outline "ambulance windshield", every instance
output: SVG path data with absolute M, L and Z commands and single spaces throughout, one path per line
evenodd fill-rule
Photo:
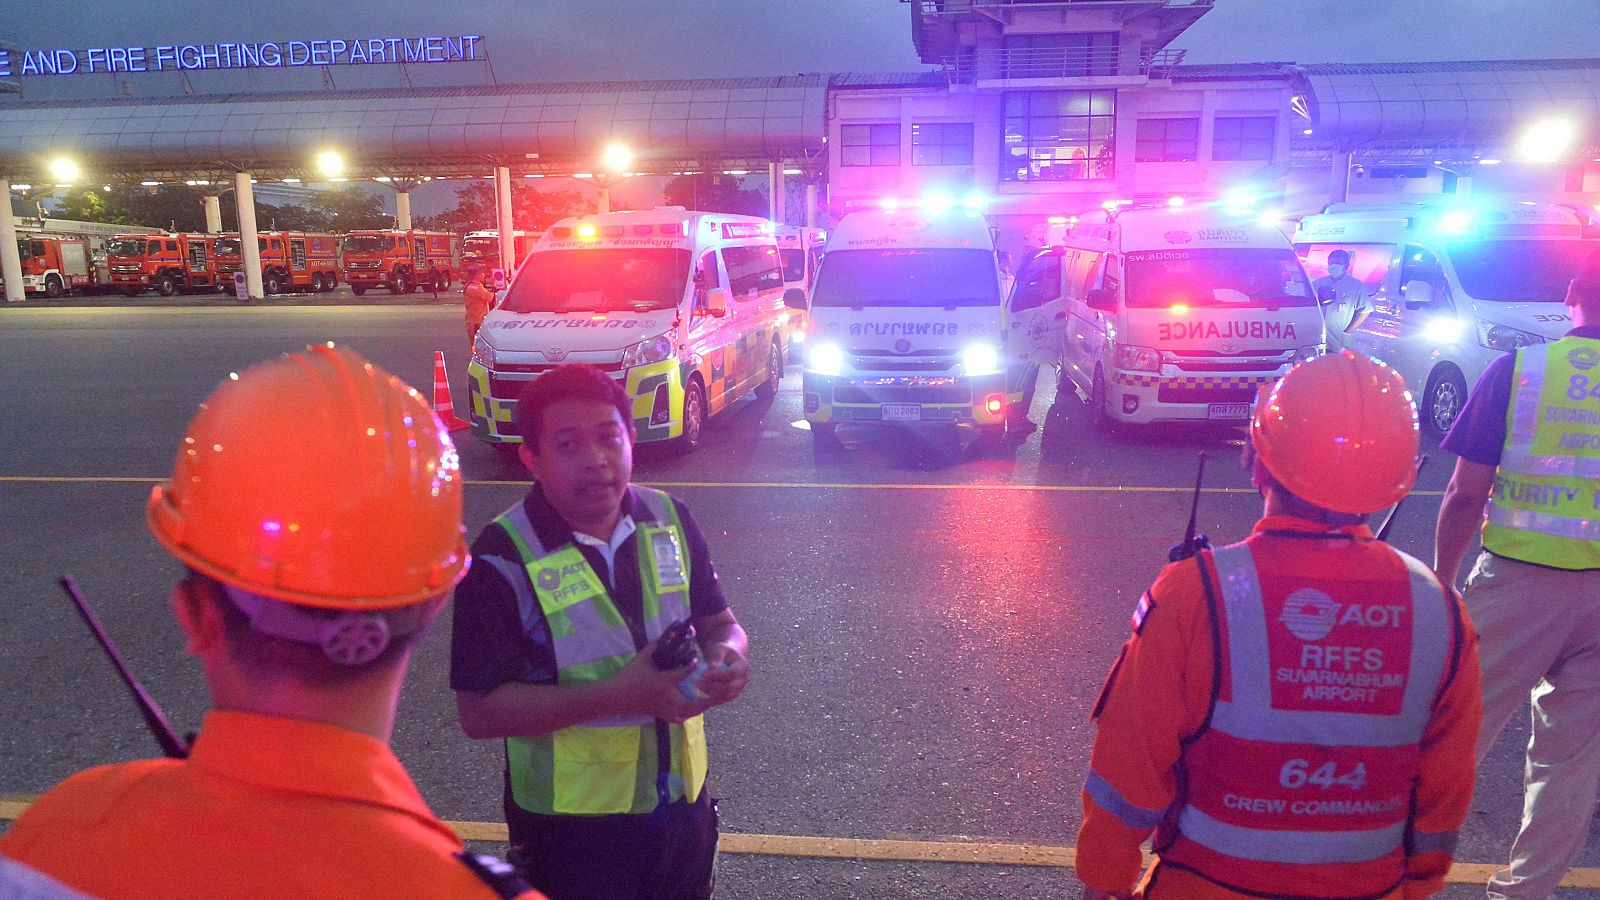
M 1600 253 L 1600 241 L 1564 240 L 1484 240 L 1454 243 L 1448 245 L 1448 254 L 1464 290 L 1472 299 L 1496 302 L 1563 302 L 1569 284 L 1590 254 Z
M 145 252 L 146 241 L 138 239 L 119 239 L 106 242 L 105 247 L 109 256 L 142 256 Z
M 1131 252 L 1126 254 L 1127 305 L 1131 308 L 1170 308 L 1178 305 L 1193 308 L 1271 308 L 1315 305 L 1312 292 L 1298 258 L 1286 248 L 1211 248 Z
M 545 312 L 646 312 L 674 309 L 685 294 L 690 266 L 690 251 L 676 248 L 597 248 L 554 250 L 531 254 L 524 263 L 501 308 L 514 313 Z
M 999 306 L 999 290 L 995 254 L 987 249 L 889 249 L 839 250 L 828 253 L 819 271 L 813 293 L 813 305 L 823 307 L 928 307 L 937 308 Z

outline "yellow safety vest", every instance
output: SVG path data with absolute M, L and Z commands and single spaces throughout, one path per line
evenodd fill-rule
M 513 797 L 521 808 L 537 814 L 598 815 L 650 812 L 663 799 L 697 801 L 706 776 L 707 755 L 702 716 L 671 726 L 647 716 L 620 716 L 586 722 L 542 736 L 507 738 L 506 751 Z M 525 604 L 522 613 L 525 630 L 546 624 L 553 640 L 559 685 L 602 681 L 619 672 L 638 653 L 632 635 L 601 579 L 572 542 L 552 551 L 542 546 L 521 502 L 494 520 L 516 545 L 538 604 Z M 650 641 L 658 638 L 669 625 L 690 615 L 687 539 L 671 498 L 663 492 L 635 487 L 634 492 L 652 521 L 636 520 L 635 544 L 640 568 L 645 633 Z M 671 768 L 663 781 L 659 769 L 658 733 L 669 734 Z
M 1600 569 L 1600 339 L 1568 337 L 1551 344 L 1518 350 L 1514 366 L 1513 391 L 1507 414 L 1507 435 L 1482 534 L 1483 547 L 1496 555 L 1553 568 L 1572 570 Z

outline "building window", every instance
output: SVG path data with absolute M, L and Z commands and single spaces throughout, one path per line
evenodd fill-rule
M 1001 78 L 1046 78 L 1108 76 L 1117 74 L 1119 36 L 1117 32 L 1093 32 L 1095 33 L 1017 34 L 1006 35 Z
M 841 166 L 894 166 L 900 163 L 900 126 L 896 124 L 872 124 L 868 125 L 841 125 Z
M 1237 160 L 1270 161 L 1273 156 L 1276 122 L 1274 117 L 1217 117 L 1214 124 L 1213 151 L 1212 156 L 1214 160 Z
M 1138 120 L 1137 128 L 1135 162 L 1190 162 L 1198 160 L 1199 119 L 1195 118 L 1159 118 Z
M 912 165 L 971 165 L 973 161 L 974 126 L 970 123 L 915 123 L 911 125 Z
M 1114 176 L 1115 116 L 1115 91 L 1043 91 L 1006 93 L 1001 173 L 1004 181 L 1059 181 L 1110 178 Z

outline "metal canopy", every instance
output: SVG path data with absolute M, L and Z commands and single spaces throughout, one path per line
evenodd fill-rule
M 712 168 L 748 168 L 812 158 L 824 147 L 827 77 L 816 74 L 767 78 L 391 89 L 333 92 L 207 95 L 176 98 L 57 101 L 0 105 L 0 169 L 21 178 L 42 179 L 45 161 L 58 153 L 78 159 L 92 181 L 107 178 L 193 179 L 196 171 L 250 171 L 262 178 L 307 177 L 317 151 L 332 148 L 344 154 L 351 178 L 415 175 L 482 177 L 493 164 L 511 166 L 517 174 L 595 172 L 602 147 L 619 140 L 635 152 L 634 173 L 657 174 Z
M 1316 141 L 1296 142 L 1299 149 L 1353 149 L 1368 155 L 1426 155 L 1497 154 L 1509 151 L 1527 127 L 1542 118 L 1561 117 L 1589 130 L 1580 137 L 1586 157 L 1600 148 L 1600 59 L 1376 64 L 1305 65 L 1293 67 Z

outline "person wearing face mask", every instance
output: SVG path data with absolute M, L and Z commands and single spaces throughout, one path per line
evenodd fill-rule
M 1326 353 L 1333 354 L 1347 347 L 1349 336 L 1372 311 L 1370 298 L 1363 282 L 1350 273 L 1351 257 L 1347 250 L 1337 249 L 1328 255 L 1328 275 L 1313 281 L 1313 289 L 1323 308 L 1326 333 Z
M 738 698 L 748 679 L 748 640 L 722 593 L 703 534 L 682 502 L 663 492 L 632 485 L 633 402 L 612 377 L 594 366 L 560 366 L 534 380 L 518 399 L 514 415 L 523 440 L 518 455 L 535 481 L 527 496 L 490 523 L 475 542 L 475 564 L 456 592 L 451 674 L 463 731 L 472 739 L 504 739 L 506 758 L 504 803 L 514 863 L 553 900 L 697 900 L 712 896 L 717 844 L 717 811 L 706 784 L 707 758 L 702 713 Z M 667 627 L 690 618 L 706 670 L 690 665 L 658 671 L 651 656 Z

